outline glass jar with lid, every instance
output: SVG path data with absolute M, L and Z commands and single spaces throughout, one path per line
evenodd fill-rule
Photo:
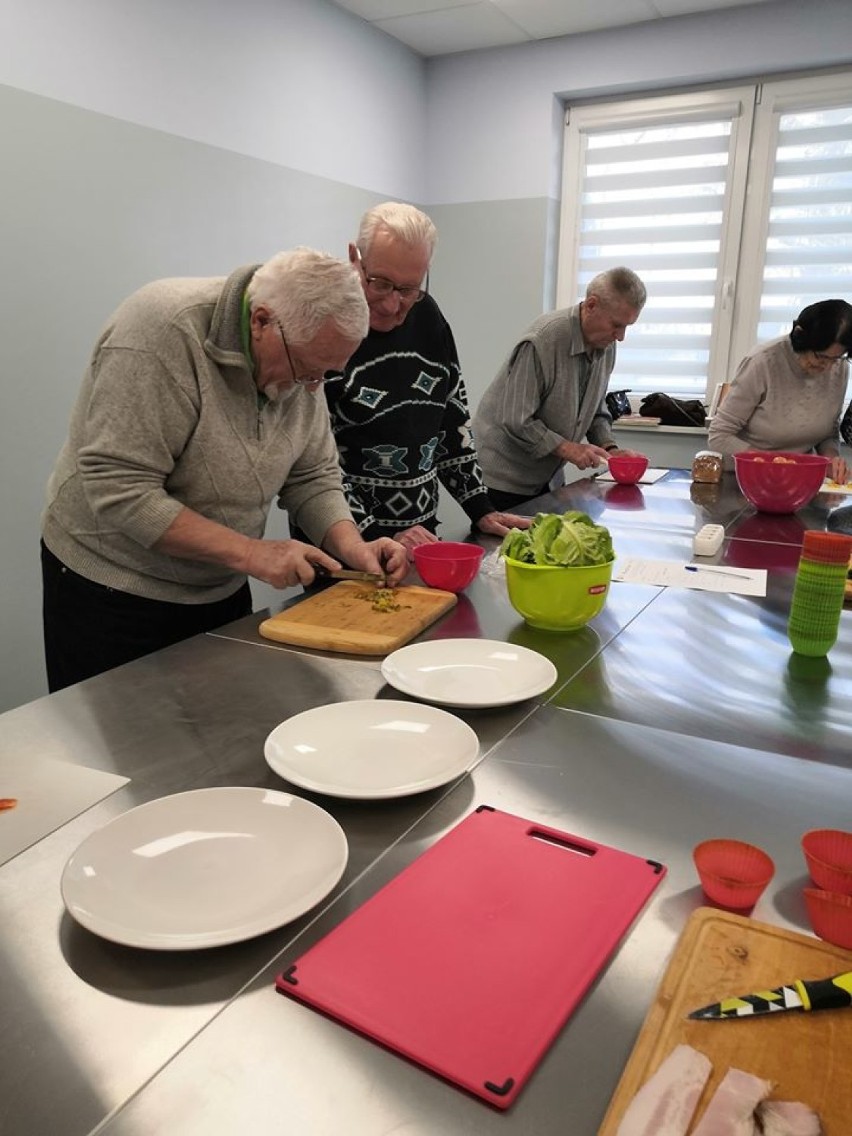
M 723 457 L 721 453 L 709 450 L 703 450 L 696 453 L 692 465 L 692 477 L 694 482 L 717 484 L 721 481 L 723 468 Z

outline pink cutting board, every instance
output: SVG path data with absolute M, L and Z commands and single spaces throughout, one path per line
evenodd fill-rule
M 504 1110 L 510 1105 L 665 873 L 661 865 L 482 805 L 316 944 L 275 981 L 279 991 L 303 1001 Z

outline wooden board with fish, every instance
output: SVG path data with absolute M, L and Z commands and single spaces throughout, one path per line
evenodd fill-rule
M 598 1136 L 615 1136 L 625 1110 L 639 1089 L 678 1044 L 688 1045 L 706 1055 L 714 1066 L 695 1115 L 698 1120 L 729 1067 L 737 1068 L 775 1083 L 772 1098 L 805 1102 L 820 1115 L 824 1136 L 848 1136 L 852 1114 L 852 1079 L 848 1073 L 852 1042 L 852 1009 L 826 1010 L 810 1013 L 793 1011 L 721 1021 L 689 1020 L 689 1012 L 729 996 L 776 987 L 797 979 L 825 978 L 852 969 L 852 954 L 821 940 L 717 909 L 701 908 L 692 915 L 678 943 L 609 1106 Z
M 457 604 L 457 596 L 450 592 L 418 586 L 403 586 L 390 590 L 377 588 L 367 584 L 344 581 L 305 599 L 261 623 L 258 631 L 265 637 L 280 642 L 319 650 L 360 655 L 383 656 L 407 643 Z

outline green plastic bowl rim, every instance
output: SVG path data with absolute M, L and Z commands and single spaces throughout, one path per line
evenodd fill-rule
M 521 568 L 527 569 L 548 570 L 588 570 L 596 568 L 604 568 L 614 564 L 616 557 L 602 563 L 590 565 L 548 565 L 534 564 L 523 561 L 519 561 L 504 554 L 503 558 L 507 564 L 515 565 Z

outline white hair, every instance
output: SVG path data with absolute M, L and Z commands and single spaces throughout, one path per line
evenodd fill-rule
M 247 288 L 250 310 L 262 305 L 269 308 L 282 323 L 290 340 L 298 345 L 311 341 L 327 321 L 331 320 L 345 339 L 360 340 L 366 336 L 369 326 L 369 310 L 359 276 L 350 263 L 306 247 L 299 247 L 293 250 L 278 253 L 257 269 Z
M 598 274 L 588 283 L 586 290 L 586 298 L 595 295 L 606 304 L 621 301 L 636 309 L 642 309 L 646 301 L 647 295 L 645 286 L 637 274 L 628 268 L 620 266 L 609 269 Z
M 437 230 L 431 219 L 423 212 L 411 205 L 398 202 L 385 202 L 370 209 L 363 216 L 360 223 L 357 245 L 364 257 L 369 254 L 371 244 L 377 232 L 382 229 L 386 230 L 405 245 L 411 246 L 426 244 L 430 261 L 437 239 Z

